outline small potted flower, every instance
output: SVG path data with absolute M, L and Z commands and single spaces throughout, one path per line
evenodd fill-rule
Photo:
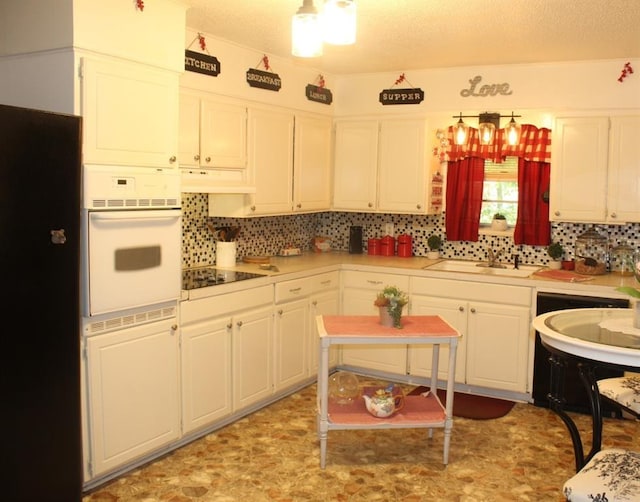
M 508 226 L 507 222 L 506 217 L 504 214 L 500 213 L 495 213 L 492 220 L 491 227 L 494 230 L 498 230 L 502 231 L 507 230 Z
M 438 235 L 433 234 L 427 239 L 427 243 L 429 250 L 427 253 L 427 259 L 439 259 L 439 251 L 442 245 L 442 238 Z
M 552 242 L 547 248 L 547 253 L 552 260 L 549 263 L 549 268 L 554 269 L 561 269 L 561 260 L 563 256 L 564 252 L 562 245 L 558 242 Z
M 378 293 L 374 303 L 375 306 L 379 307 L 381 325 L 389 327 L 402 328 L 401 319 L 403 306 L 408 303 L 408 296 L 403 292 L 394 286 L 386 286 L 382 291 Z

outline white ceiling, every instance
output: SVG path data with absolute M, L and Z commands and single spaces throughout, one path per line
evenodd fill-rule
M 295 58 L 296 64 L 308 66 L 335 75 L 344 74 L 471 66 L 609 59 L 632 59 L 640 57 L 640 0 L 357 0 L 357 40 L 355 45 L 339 47 L 325 45 L 324 57 L 312 59 Z M 184 0 L 190 7 L 187 13 L 187 27 L 263 52 L 268 55 L 293 58 L 290 54 L 291 18 L 304 0 Z M 322 0 L 315 0 L 318 8 Z

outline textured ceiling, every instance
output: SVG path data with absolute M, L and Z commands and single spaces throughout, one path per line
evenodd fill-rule
M 324 57 L 312 59 L 296 58 L 296 64 L 309 66 L 331 74 L 344 74 L 470 66 L 608 59 L 631 59 L 640 57 L 640 0 L 357 0 L 357 40 L 354 46 L 341 47 L 325 45 Z M 302 4 L 302 0 L 184 0 L 190 7 L 187 13 L 187 27 L 275 56 L 290 57 L 291 17 Z M 314 0 L 317 8 L 322 0 Z

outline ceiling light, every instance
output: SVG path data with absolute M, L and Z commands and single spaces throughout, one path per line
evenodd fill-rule
M 317 57 L 322 56 L 323 45 L 321 20 L 312 0 L 303 0 L 303 4 L 292 18 L 292 55 L 299 57 Z
M 467 140 L 467 127 L 461 118 L 479 118 L 479 123 L 478 132 L 481 145 L 488 145 L 493 144 L 496 132 L 499 128 L 500 122 L 500 118 L 506 118 L 510 116 L 503 116 L 498 113 L 490 113 L 486 112 L 478 115 L 471 115 L 464 116 L 460 113 L 459 117 L 454 115 L 453 118 L 460 118 L 454 128 L 454 140 L 456 145 L 464 145 Z M 512 112 L 510 121 L 504 131 L 504 140 L 511 146 L 518 144 L 520 133 L 520 125 L 515 122 L 515 117 L 520 117 L 520 115 L 515 116 Z
M 356 39 L 356 7 L 355 0 L 326 0 L 324 4 L 324 9 L 322 14 L 323 34 L 325 42 L 335 45 L 347 45 L 354 44 Z

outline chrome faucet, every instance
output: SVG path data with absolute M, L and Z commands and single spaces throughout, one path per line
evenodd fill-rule
M 492 248 L 488 246 L 488 267 L 499 268 L 505 268 L 505 266 L 501 264 L 498 260 L 501 255 L 504 251 L 504 249 L 501 249 L 496 252 L 494 252 Z

